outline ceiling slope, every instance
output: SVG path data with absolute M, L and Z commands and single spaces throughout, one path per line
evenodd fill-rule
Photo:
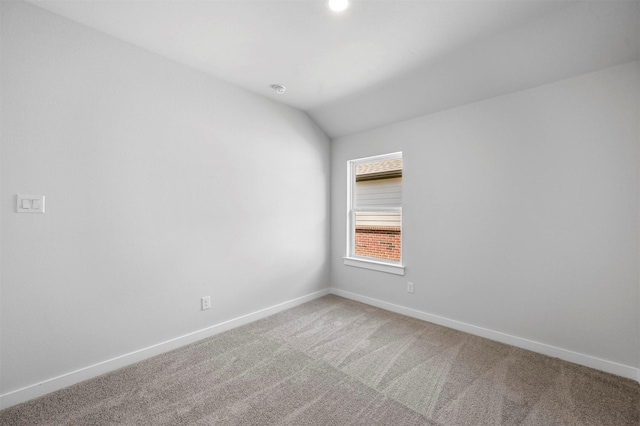
M 528 88 L 640 58 L 640 0 L 508 0 L 446 1 L 354 0 L 345 14 L 337 15 L 326 9 L 326 0 L 86 0 L 27 0 L 38 6 L 251 91 L 305 111 L 333 138 L 359 132 L 484 99 Z M 284 95 L 278 95 L 269 87 L 273 84 L 284 84 L 288 89 Z
M 351 0 L 351 6 L 343 13 L 337 14 L 328 9 L 324 0 L 27 0 L 36 5 L 247 89 L 303 110 L 308 110 L 371 86 L 482 37 L 516 26 L 566 7 L 571 1 L 526 0 L 492 1 L 445 1 Z M 284 96 L 278 96 L 269 88 L 273 84 L 281 84 L 289 88 Z
M 403 74 L 349 96 L 317 107 L 308 112 L 332 139 L 505 94 L 541 85 L 623 63 L 640 59 L 640 2 L 601 2 L 580 3 L 543 18 L 503 33 L 491 36 Z

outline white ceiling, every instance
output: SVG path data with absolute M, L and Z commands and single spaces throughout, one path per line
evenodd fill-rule
M 483 98 L 569 76 L 565 75 L 635 59 L 638 55 L 639 1 L 579 2 L 564 0 L 477 0 L 473 1 L 439 0 L 352 0 L 350 8 L 340 15 L 328 10 L 325 0 L 208 0 L 85 1 L 29 0 L 34 4 L 257 93 L 306 111 L 333 137 L 360 131 Z M 566 55 L 578 57 L 579 66 L 561 66 L 562 72 L 555 72 L 557 55 Z M 586 65 L 583 56 L 593 56 L 592 42 L 597 43 L 605 58 L 594 58 Z M 535 73 L 519 83 L 508 76 L 532 69 Z M 285 95 L 276 95 L 269 86 L 275 83 L 286 85 Z M 494 81 L 483 81 L 484 73 L 491 77 Z M 504 59 L 520 65 L 511 68 Z M 487 69 L 487 62 L 495 61 L 499 61 Z M 635 41 L 625 44 L 624 40 L 634 37 Z M 540 54 L 542 64 L 533 60 Z M 537 22 L 545 31 L 536 31 Z M 557 49 L 557 43 L 570 49 Z M 553 51 L 551 55 L 542 54 L 548 49 Z M 393 106 L 386 102 L 391 95 Z

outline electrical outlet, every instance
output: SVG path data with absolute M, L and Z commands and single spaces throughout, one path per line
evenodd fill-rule
M 201 298 L 201 309 L 204 310 L 210 309 L 211 305 L 211 301 L 210 296 L 206 296 Z
M 407 282 L 407 292 L 410 293 L 414 293 L 414 283 L 412 282 Z

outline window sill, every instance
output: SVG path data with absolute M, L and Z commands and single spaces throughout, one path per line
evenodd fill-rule
M 388 263 L 380 261 L 359 258 L 347 257 L 343 257 L 344 264 L 348 266 L 356 267 L 378 271 L 393 274 L 400 275 L 404 276 L 405 269 L 404 265 Z

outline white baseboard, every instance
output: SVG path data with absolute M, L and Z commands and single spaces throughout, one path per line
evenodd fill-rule
M 627 378 L 640 382 L 640 369 L 560 348 L 499 332 L 462 322 L 427 313 L 354 293 L 335 288 L 330 288 L 331 294 L 343 297 L 394 312 L 468 333 L 535 352 L 553 357 Z
M 237 327 L 263 318 L 323 296 L 329 294 L 329 288 L 285 302 L 239 317 L 181 336 L 92 365 L 31 385 L 0 395 L 0 410 L 27 401 L 80 382 L 109 372 L 160 354 Z

